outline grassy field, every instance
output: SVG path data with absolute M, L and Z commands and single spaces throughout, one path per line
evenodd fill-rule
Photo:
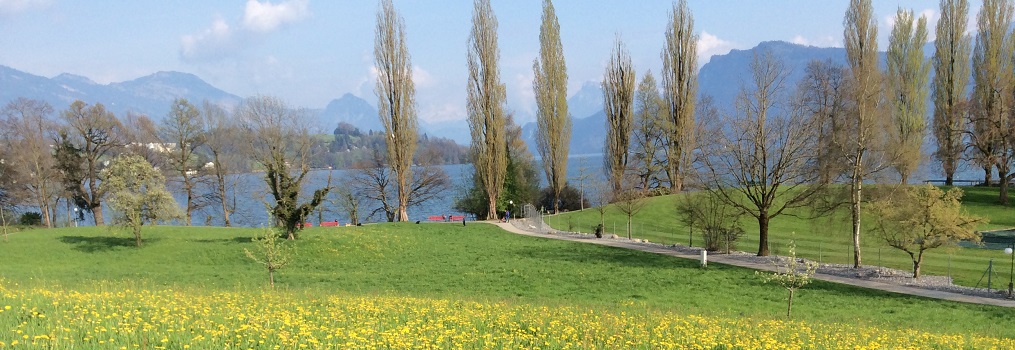
M 802 210 L 772 219 L 770 229 L 770 248 L 773 254 L 785 253 L 790 240 L 796 242 L 798 255 L 826 263 L 852 264 L 852 236 L 848 212 L 839 212 L 832 216 L 812 219 Z M 923 274 L 951 276 L 956 284 L 986 288 L 987 280 L 985 275 L 991 260 L 994 260 L 993 288 L 1006 288 L 1010 275 L 1010 256 L 997 249 L 963 248 L 942 248 L 927 252 L 922 270 Z M 687 227 L 680 222 L 675 210 L 676 196 L 665 196 L 648 199 L 651 203 L 634 217 L 632 236 L 662 243 L 700 246 L 704 243 L 698 234 L 689 235 Z M 997 204 L 997 188 L 964 187 L 963 206 L 969 213 L 991 219 L 980 229 L 987 230 L 1015 227 L 1015 207 Z M 888 246 L 874 234 L 865 231 L 861 238 L 863 264 L 884 266 L 904 270 L 912 270 L 912 262 L 906 253 Z M 582 212 L 573 212 L 549 217 L 545 219 L 554 228 L 565 230 L 570 228 L 588 233 L 599 221 L 599 211 L 586 209 Z M 756 252 L 758 244 L 757 222 L 750 218 L 743 222 L 747 234 L 739 241 L 738 250 Z M 606 228 L 608 233 L 626 236 L 626 216 L 617 210 L 609 209 L 606 215 Z
M 949 347 L 991 347 L 998 338 L 1015 338 L 1015 313 L 1003 308 L 954 303 L 886 293 L 818 281 L 797 294 L 793 322 L 783 321 L 786 290 L 762 283 L 752 270 L 716 265 L 701 269 L 692 261 L 608 247 L 518 236 L 488 225 L 421 224 L 386 224 L 355 227 L 307 229 L 296 243 L 299 259 L 277 275 L 278 292 L 265 292 L 266 272 L 243 255 L 257 229 L 159 227 L 147 229 L 144 248 L 134 248 L 129 236 L 91 227 L 28 231 L 16 234 L 0 247 L 4 256 L 1 302 L 0 328 L 14 331 L 4 344 L 74 340 L 100 347 L 107 333 L 115 344 L 146 344 L 210 346 L 228 340 L 238 346 L 264 340 L 276 345 L 402 347 L 392 342 L 399 329 L 421 338 L 415 346 L 595 347 L 639 346 L 648 347 L 687 346 L 687 342 L 665 344 L 651 334 L 671 334 L 665 339 L 698 339 L 714 345 L 729 339 L 700 338 L 707 334 L 729 334 L 731 347 L 758 348 L 772 342 L 834 348 L 922 342 Z M 447 333 L 424 327 L 420 317 L 447 325 Z M 363 326 L 364 311 L 381 319 L 376 327 Z M 275 328 L 265 314 L 291 319 Z M 865 334 L 845 343 L 842 332 Z M 202 326 L 186 331 L 188 317 Z M 248 330 L 236 340 L 236 327 Z M 329 326 L 309 327 L 322 321 Z

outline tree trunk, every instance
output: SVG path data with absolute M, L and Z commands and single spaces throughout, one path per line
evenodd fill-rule
M 52 218 L 50 214 L 50 207 L 48 201 L 44 199 L 41 199 L 39 204 L 40 208 L 43 218 L 43 224 L 48 228 L 53 228 Z
M 858 180 L 858 172 L 861 170 L 855 169 L 852 183 L 851 204 L 851 217 L 853 232 L 854 264 L 854 268 L 860 268 L 862 264 L 861 257 L 860 232 L 861 228 L 861 208 L 862 182 Z
M 920 251 L 913 260 L 913 278 L 916 279 L 920 278 L 921 268 L 922 265 L 923 251 Z
M 136 242 L 136 246 L 140 248 L 142 245 L 141 231 L 141 227 L 140 226 L 136 226 L 133 228 L 133 232 L 135 236 Z
M 104 222 L 103 217 L 101 204 L 97 203 L 92 207 L 91 212 L 92 212 L 96 227 L 97 226 L 104 226 Z
M 220 179 L 219 186 L 219 193 L 221 200 L 223 212 L 224 226 L 229 227 L 231 226 L 230 219 L 230 212 L 228 207 L 225 187 L 223 179 Z
M 632 216 L 629 215 L 628 218 L 627 223 L 627 227 L 628 239 L 632 239 Z
M 900 184 L 905 185 L 908 183 L 910 174 L 908 173 L 910 172 L 906 171 L 904 172 L 900 172 L 900 178 L 901 176 L 900 183 Z
M 763 210 L 758 217 L 759 231 L 759 246 L 757 256 L 767 256 L 770 254 L 768 238 L 770 217 L 768 217 L 767 212 Z
M 6 218 L 2 205 L 0 205 L 0 224 L 2 224 L 3 233 L 4 237 L 4 242 L 8 242 L 8 230 L 7 225 Z
M 947 186 L 953 186 L 954 184 L 954 176 L 953 172 L 949 171 L 946 173 L 945 184 Z
M 489 197 L 488 200 L 488 209 L 487 220 L 495 220 L 497 219 L 497 215 L 496 198 L 494 197 Z
M 794 289 L 787 289 L 789 290 L 789 294 L 787 312 L 787 319 L 791 319 L 791 313 L 793 300 L 794 294 Z
M 993 167 L 990 165 L 988 165 L 983 167 L 985 174 L 983 185 L 986 186 L 991 186 L 992 172 Z
M 187 200 L 186 211 L 185 226 L 192 226 L 193 202 L 193 191 L 192 186 L 185 176 L 185 183 Z M 183 175 L 186 176 L 186 174 Z
M 1006 206 L 1009 202 L 1008 197 L 1008 185 L 1010 180 L 1011 174 L 1001 174 L 999 170 L 1000 187 L 999 196 L 999 203 Z
M 274 289 L 274 274 L 273 276 L 274 269 L 269 268 L 268 270 L 269 272 L 269 279 L 271 288 Z

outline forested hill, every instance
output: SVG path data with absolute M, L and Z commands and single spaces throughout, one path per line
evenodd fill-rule
M 386 146 L 383 132 L 370 130 L 365 133 L 352 124 L 340 122 L 333 132 L 334 138 L 329 145 L 329 152 L 332 158 L 331 163 L 338 168 L 351 168 L 358 162 L 372 160 L 374 150 L 386 156 Z M 417 149 L 414 163 L 422 165 L 427 164 L 437 165 L 452 164 L 462 164 L 468 162 L 468 147 L 461 145 L 450 139 L 439 137 L 432 137 L 424 133 L 419 136 L 417 143 Z

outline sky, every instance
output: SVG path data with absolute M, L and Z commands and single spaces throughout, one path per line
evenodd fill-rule
M 366 0 L 255 0 L 211 1 L 199 0 L 143 1 L 0 0 L 0 64 L 48 78 L 64 72 L 84 76 L 102 84 L 131 80 L 160 71 L 177 71 L 195 74 L 212 85 L 239 96 L 270 95 L 279 96 L 295 107 L 324 108 L 330 101 L 350 92 L 376 105 L 372 68 L 374 31 L 378 2 Z M 555 4 L 569 78 L 569 96 L 586 84 L 600 82 L 615 39 L 619 36 L 628 48 L 639 76 L 649 69 L 658 76 L 663 36 L 673 4 L 670 0 L 556 0 Z M 821 47 L 842 47 L 843 21 L 849 0 L 689 0 L 698 40 L 699 65 L 705 64 L 712 55 L 728 53 L 731 49 L 748 49 L 764 41 L 779 40 Z M 466 48 L 474 2 L 466 0 L 393 0 L 404 21 L 414 71 L 419 117 L 431 123 L 466 119 Z M 508 105 L 524 123 L 533 117 L 535 106 L 532 90 L 532 62 L 538 54 L 541 0 L 492 0 L 492 6 L 499 22 L 501 78 L 506 85 Z M 939 12 L 937 0 L 873 0 L 879 28 L 879 45 L 884 51 L 894 15 L 900 7 L 928 16 L 931 40 Z M 970 5 L 970 32 L 981 2 L 973 0 Z

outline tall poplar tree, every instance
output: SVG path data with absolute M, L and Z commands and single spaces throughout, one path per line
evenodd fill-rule
M 926 101 L 928 93 L 928 76 L 930 64 L 924 57 L 923 48 L 926 44 L 927 38 L 926 17 L 915 18 L 913 11 L 899 8 L 891 34 L 887 54 L 887 75 L 886 80 L 892 119 L 891 144 L 894 154 L 892 166 L 900 175 L 902 184 L 907 183 L 911 174 L 917 169 L 922 158 L 921 150 L 926 128 Z
M 665 45 L 661 54 L 663 63 L 662 81 L 668 118 L 667 157 L 667 174 L 670 180 L 671 192 L 680 191 L 683 187 L 683 174 L 690 166 L 690 158 L 694 145 L 694 117 L 697 92 L 697 45 L 698 37 L 694 32 L 694 21 L 686 0 L 679 0 L 673 7 L 665 35 Z
M 954 177 L 965 148 L 963 140 L 964 123 L 968 105 L 965 93 L 969 83 L 970 67 L 971 37 L 965 34 L 969 5 L 967 0 L 941 0 L 940 5 L 941 16 L 936 27 L 935 53 L 932 59 L 935 74 L 931 87 L 934 99 L 933 132 L 938 147 L 934 157 L 941 163 L 946 185 L 953 185 Z
M 476 177 L 486 194 L 488 207 L 486 220 L 497 219 L 497 201 L 504 187 L 508 162 L 505 123 L 506 119 L 504 107 L 506 95 L 505 86 L 501 83 L 498 69 L 499 53 L 497 31 L 498 23 L 489 0 L 476 0 L 474 4 L 473 23 L 468 45 L 468 66 L 469 70 L 468 89 L 468 118 L 472 139 L 471 145 Z
M 844 18 L 844 39 L 849 67 L 854 89 L 855 109 L 852 115 L 847 117 L 847 128 L 851 130 L 850 135 L 844 142 L 844 156 L 849 164 L 850 194 L 850 203 L 854 251 L 854 268 L 861 267 L 861 247 L 860 243 L 861 221 L 862 187 L 866 176 L 873 170 L 872 153 L 877 131 L 880 126 L 878 122 L 878 104 L 881 97 L 877 44 L 877 24 L 870 0 L 852 0 Z
M 631 140 L 631 134 L 634 116 L 633 112 L 634 92 L 636 79 L 629 54 L 618 36 L 602 82 L 602 87 L 604 95 L 604 109 L 606 116 L 606 128 L 607 134 L 605 148 L 604 169 L 615 192 L 622 190 L 622 184 L 628 165 L 629 148 Z
M 971 128 L 970 136 L 975 155 L 974 159 L 985 171 L 985 185 L 990 183 L 993 167 L 997 168 L 1000 180 L 1000 201 L 1007 204 L 1007 185 L 1012 157 L 1011 149 L 1012 137 L 1009 125 L 1011 120 L 1013 74 L 1013 47 L 1012 36 L 1009 31 L 1012 23 L 1013 5 L 1011 0 L 985 0 L 979 13 L 977 23 L 978 28 L 972 60 L 974 86 L 971 97 L 972 109 L 969 116 Z
M 411 191 L 412 165 L 417 143 L 417 133 L 418 125 L 415 101 L 415 90 L 412 74 L 411 59 L 406 45 L 404 20 L 397 13 L 391 0 L 382 0 L 377 16 L 374 53 L 377 76 L 375 92 L 378 97 L 378 112 L 385 131 L 388 156 L 388 164 L 394 173 L 397 192 L 397 221 L 408 221 L 407 208 Z
M 557 17 L 551 0 L 543 0 L 542 23 L 540 29 L 540 50 L 539 57 L 533 61 L 534 78 L 533 87 L 537 105 L 537 147 L 548 183 L 553 195 L 553 206 L 555 212 L 559 211 L 560 195 L 566 184 L 567 162 L 572 126 L 567 104 L 567 76 Z

